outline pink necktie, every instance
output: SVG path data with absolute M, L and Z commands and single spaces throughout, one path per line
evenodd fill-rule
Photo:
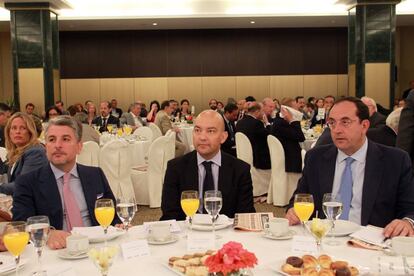
M 65 173 L 63 177 L 63 192 L 64 202 L 66 213 L 66 219 L 67 227 L 68 231 L 71 231 L 73 227 L 79 227 L 83 226 L 82 218 L 81 217 L 80 210 L 78 206 L 75 198 L 70 188 L 70 173 Z

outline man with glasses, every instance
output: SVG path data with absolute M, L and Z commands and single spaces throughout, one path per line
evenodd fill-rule
M 385 237 L 414 235 L 413 221 L 414 217 L 414 182 L 410 158 L 407 153 L 397 149 L 380 145 L 367 140 L 366 133 L 370 126 L 368 107 L 359 99 L 352 97 L 347 97 L 337 101 L 330 111 L 327 123 L 331 130 L 333 144 L 321 146 L 308 151 L 305 160 L 305 166 L 295 194 L 304 193 L 312 194 L 314 198 L 315 210 L 319 212 L 319 217 L 324 217 L 322 209 L 322 198 L 325 193 L 339 194 L 342 200 L 343 208 L 342 218 L 352 221 L 361 225 L 374 225 L 380 227 L 385 227 L 384 232 Z M 292 208 L 288 208 L 286 216 L 292 224 L 296 224 L 300 221 Z M 288 207 L 293 207 L 293 196 Z

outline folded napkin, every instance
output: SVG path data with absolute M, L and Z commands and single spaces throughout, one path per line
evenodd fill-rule
M 193 218 L 193 224 L 202 225 L 212 225 L 212 223 L 211 216 L 207 214 L 195 214 Z M 216 222 L 216 225 L 230 224 L 232 223 L 226 215 L 219 215 L 219 216 Z
M 348 243 L 349 244 L 356 247 L 364 248 L 374 250 L 380 250 L 385 247 L 386 247 L 385 241 L 385 237 L 383 234 L 383 228 L 378 227 L 370 225 L 363 227 L 349 236 L 352 238 Z
M 282 105 L 281 108 L 285 108 L 286 109 L 292 114 L 293 120 L 294 121 L 301 121 L 303 117 L 303 113 L 288 106 Z M 280 117 L 283 118 L 283 114 L 281 113 L 280 112 Z
M 170 232 L 173 233 L 177 233 L 181 231 L 181 229 L 176 220 L 175 219 L 173 220 L 157 221 L 149 222 L 144 222 L 143 225 L 146 232 L 150 229 L 151 225 L 157 224 L 161 224 L 168 223 L 170 224 Z
M 3 273 L 9 271 L 14 270 L 16 266 L 15 263 L 15 261 L 13 257 L 9 256 L 0 255 L 0 262 L 2 263 L 0 266 L 0 273 Z
M 104 229 L 100 226 L 93 226 L 91 227 L 74 227 L 72 230 L 72 234 L 77 234 L 86 236 L 90 239 L 103 238 L 105 238 Z M 112 226 L 108 226 L 108 236 L 111 236 L 118 233 L 124 230 L 121 230 Z

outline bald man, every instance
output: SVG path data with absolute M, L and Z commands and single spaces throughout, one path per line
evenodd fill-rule
M 255 212 L 253 204 L 253 191 L 249 165 L 246 163 L 220 150 L 221 144 L 227 139 L 227 132 L 224 131 L 224 122 L 220 114 L 212 110 L 206 110 L 199 114 L 195 121 L 193 136 L 193 142 L 195 150 L 181 157 L 169 161 L 165 175 L 161 206 L 162 214 L 161 220 L 174 219 L 183 220 L 187 217 L 182 210 L 180 203 L 181 192 L 187 190 L 194 190 L 198 191 L 200 200 L 200 207 L 198 212 L 205 213 L 203 206 L 203 195 L 206 190 L 217 190 L 221 191 L 223 199 L 223 205 L 220 213 L 232 218 L 237 213 Z

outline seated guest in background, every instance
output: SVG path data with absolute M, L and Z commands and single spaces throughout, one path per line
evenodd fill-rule
M 272 99 L 267 97 L 268 98 L 264 98 L 262 102 L 263 108 L 263 112 L 267 119 L 270 124 L 273 124 L 273 122 L 275 118 L 276 113 L 275 110 L 275 104 L 273 100 Z
M 96 142 L 98 145 L 100 142 L 100 136 L 98 132 L 90 125 L 88 123 L 88 119 L 83 112 L 79 113 L 72 117 L 82 124 L 82 137 L 81 139 L 82 143 L 90 141 Z
M 5 138 L 4 133 L 5 127 L 11 115 L 11 109 L 8 105 L 4 103 L 0 103 L 0 147 L 5 147 Z
M 223 114 L 224 110 L 224 105 L 221 101 L 217 101 L 217 110 L 215 110 L 221 114 Z
M 306 102 L 304 97 L 302 96 L 297 96 L 295 99 L 296 104 L 297 108 L 297 110 L 303 113 L 304 114 L 304 120 L 305 119 L 311 119 L 306 117 L 305 116 L 307 116 L 307 114 L 305 114 L 304 109 L 306 105 Z
M 320 98 L 316 101 L 315 106 L 315 111 L 312 118 L 311 119 L 311 123 L 310 127 L 312 128 L 317 125 L 324 125 L 326 121 L 327 111 L 327 110 L 325 107 L 325 100 L 322 98 Z M 333 99 L 328 96 L 327 98 L 327 102 L 326 106 L 330 106 L 330 102 Z
M 148 113 L 146 119 L 147 117 L 147 123 L 154 122 L 155 122 L 155 118 L 157 113 L 160 109 L 160 105 L 158 101 L 152 101 L 150 104 L 150 109 Z
M 37 116 L 34 112 L 35 106 L 33 103 L 27 103 L 25 107 L 26 114 L 28 115 Z
M 146 118 L 148 114 L 148 111 L 146 110 L 146 106 L 144 102 L 140 101 L 136 101 L 137 104 L 138 102 L 141 106 L 141 110 L 139 116 L 140 117 L 142 118 L 144 122 L 146 122 Z
M 92 124 L 96 124 L 95 125 L 100 127 L 99 130 L 101 133 L 107 131 L 107 125 L 110 124 L 115 124 L 118 128 L 119 126 L 119 120 L 118 118 L 113 116 L 109 113 L 110 111 L 110 103 L 106 101 L 100 103 L 100 110 L 101 116 L 96 117 L 92 122 Z
M 277 138 L 278 138 L 282 145 L 285 153 L 285 171 L 289 173 L 302 173 L 302 161 L 301 148 L 299 143 L 304 141 L 305 139 L 304 135 L 301 128 L 300 121 L 295 121 L 291 113 L 287 109 L 282 107 L 280 112 L 283 118 L 281 116 L 277 116 L 274 121 L 271 133 Z
M 217 110 L 217 100 L 215 99 L 210 99 L 209 102 L 209 108 L 212 110 Z
M 73 227 L 92 226 L 99 225 L 94 215 L 95 201 L 100 198 L 115 199 L 104 173 L 100 168 L 81 165 L 76 163 L 76 156 L 82 150 L 82 126 L 77 120 L 67 116 L 61 116 L 50 121 L 45 131 L 46 139 L 46 149 L 48 162 L 40 168 L 28 174 L 23 175 L 17 180 L 12 211 L 14 221 L 25 221 L 29 217 L 39 215 L 49 216 L 50 224 L 57 230 L 52 230 L 48 242 L 49 248 L 58 249 L 66 247 L 66 239 Z M 113 223 L 120 222 L 116 216 Z
M 122 109 L 118 108 L 117 105 L 117 101 L 116 99 L 112 99 L 111 101 L 111 105 L 110 107 L 111 111 L 111 115 L 117 118 L 120 118 L 121 117 L 123 113 Z
M 367 134 L 368 139 L 374 142 L 388 146 L 395 147 L 396 143 L 396 140 L 398 132 L 398 126 L 400 119 L 401 112 L 402 108 L 398 108 L 389 114 L 386 120 L 386 125 L 383 125 L 376 128 L 372 128 L 368 129 Z
M 96 118 L 96 109 L 95 104 L 91 102 L 91 104 L 90 102 L 87 108 L 87 117 L 85 117 L 86 119 L 86 123 L 89 125 L 91 125 L 93 120 Z
M 330 110 L 333 106 L 335 101 L 335 97 L 331 95 L 327 95 L 329 96 L 325 96 L 324 101 L 324 107 L 326 111 L 327 112 L 331 111 Z
M 180 108 L 180 117 L 182 116 L 186 116 L 191 114 L 190 105 L 189 101 L 187 99 L 183 99 L 182 101 L 181 99 Z
M 369 114 L 368 107 L 359 99 L 352 97 L 347 97 L 337 101 L 330 111 L 327 123 L 331 129 L 331 133 L 334 144 L 315 148 L 307 152 L 302 177 L 294 194 L 303 193 L 312 194 L 314 198 L 315 210 L 319 212 L 319 217 L 325 217 L 322 208 L 322 197 L 326 193 L 340 194 L 344 208 L 340 219 L 349 220 L 361 225 L 372 225 L 385 228 L 383 233 L 387 237 L 402 235 L 414 235 L 414 229 L 412 224 L 414 217 L 414 182 L 411 163 L 408 154 L 398 149 L 385 146 L 369 141 L 366 137 L 366 133 L 369 127 Z M 295 213 L 293 208 L 288 208 L 286 216 L 292 224 L 298 224 L 299 220 Z M 288 206 L 293 207 L 293 196 Z
M 55 102 L 55 106 L 59 109 L 61 114 L 64 115 L 69 115 L 69 112 L 64 109 L 64 105 L 63 101 L 59 100 Z
M 241 132 L 246 135 L 249 139 L 252 146 L 253 154 L 253 164 L 255 168 L 267 170 L 271 168 L 270 160 L 270 156 L 269 149 L 267 143 L 267 137 L 269 134 L 270 129 L 270 125 L 267 121 L 267 117 L 263 113 L 262 105 L 253 101 L 248 109 L 248 113 L 237 123 L 236 128 L 236 132 Z M 266 127 L 264 126 L 266 123 Z
M 397 142 L 396 144 L 398 148 L 400 148 L 405 151 L 409 154 L 413 163 L 414 168 L 414 90 L 409 93 L 406 99 L 406 103 L 405 106 L 401 112 L 400 120 L 398 129 Z
M 225 129 L 228 135 L 225 141 L 221 146 L 221 150 L 235 157 L 237 157 L 236 151 L 235 138 L 236 127 L 235 126 L 235 122 L 237 119 L 238 113 L 238 109 L 237 105 L 233 103 L 228 103 L 224 108 L 224 112 L 223 116 Z
M 49 120 L 54 118 L 60 115 L 62 115 L 62 113 L 59 108 L 58 108 L 55 106 L 50 106 L 46 111 L 45 115 L 44 122 L 48 122 Z
M 193 141 L 195 150 L 181 157 L 169 161 L 165 175 L 162 196 L 162 205 L 161 203 L 162 215 L 161 220 L 173 219 L 184 220 L 186 217 L 180 205 L 180 200 L 181 192 L 187 190 L 196 190 L 199 192 L 200 202 L 199 212 L 205 213 L 203 206 L 203 200 L 204 192 L 208 190 L 216 190 L 221 191 L 223 200 L 222 208 L 220 213 L 232 218 L 236 213 L 251 212 L 256 212 L 253 205 L 252 182 L 250 172 L 250 168 L 248 164 L 225 153 L 220 150 L 220 145 L 227 139 L 227 134 L 224 130 L 224 122 L 220 114 L 211 110 L 207 110 L 200 113 L 195 122 L 193 134 Z
M 160 129 L 162 134 L 165 135 L 168 130 L 176 131 L 174 132 L 179 133 L 180 131 L 177 127 L 173 127 L 170 118 L 172 110 L 173 112 L 173 107 L 171 101 L 166 100 L 168 101 L 164 101 L 161 105 L 161 109 L 157 114 L 154 122 Z M 175 157 L 181 156 L 185 154 L 186 148 L 185 144 L 184 144 L 179 140 L 178 136 L 176 136 L 175 147 Z
M 84 104 L 85 106 L 85 108 L 81 111 L 84 112 L 86 114 L 88 114 L 88 108 L 90 104 L 92 104 L 94 103 L 90 100 L 86 100 Z
M 367 105 L 367 106 L 369 110 L 369 114 L 370 128 L 376 128 L 380 126 L 385 125 L 386 117 L 377 111 L 377 105 L 374 99 L 373 99 L 369 97 L 362 97 L 361 99 L 364 104 Z
M 123 113 L 120 119 L 120 123 L 122 124 L 126 124 L 132 126 L 133 131 L 138 128 L 142 126 L 145 126 L 146 124 L 142 119 L 140 116 L 141 110 L 141 104 L 139 103 L 132 103 L 129 108 L 129 112 L 127 112 Z
M 240 120 L 244 117 L 245 113 L 245 108 L 246 100 L 244 99 L 240 99 L 242 100 L 237 101 L 238 113 L 238 119 L 236 120 Z
M 316 98 L 312 96 L 310 97 L 308 97 L 307 103 L 310 104 L 315 105 L 316 101 Z
M 179 112 L 178 102 L 176 100 L 172 99 L 171 98 L 170 102 L 172 109 L 171 115 L 170 116 L 174 118 L 176 117 Z
M 9 195 L 13 195 L 16 186 L 15 182 L 17 178 L 42 166 L 47 162 L 46 156 L 44 148 L 40 143 L 38 139 L 38 135 L 33 117 L 23 113 L 18 112 L 11 117 L 8 122 L 5 129 L 5 135 L 7 155 L 7 159 L 6 163 L 8 167 L 8 183 L 2 183 L 0 186 L 0 192 Z
M 247 96 L 245 99 L 246 102 L 256 102 L 256 99 L 252 96 Z

